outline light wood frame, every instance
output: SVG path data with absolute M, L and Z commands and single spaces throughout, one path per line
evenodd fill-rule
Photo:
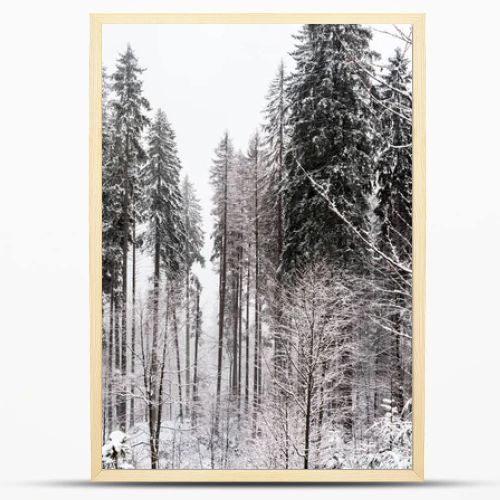
M 156 13 L 132 14 L 90 14 L 90 170 L 89 174 L 90 200 L 89 220 L 90 224 L 90 346 L 91 368 L 91 475 L 92 481 L 111 482 L 274 482 L 416 482 L 424 480 L 424 331 L 425 309 L 425 14 L 392 14 L 387 13 L 367 14 L 326 14 L 321 13 L 309 14 L 254 13 L 244 14 L 206 14 L 196 13 L 170 14 Z M 101 261 L 102 239 L 101 118 L 101 108 L 102 24 L 209 24 L 413 24 L 413 308 L 412 373 L 413 395 L 413 426 L 412 469 L 408 470 L 103 470 L 101 463 L 102 409 L 102 276 Z

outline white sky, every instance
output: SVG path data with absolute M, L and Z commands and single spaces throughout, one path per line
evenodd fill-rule
M 159 107 L 165 111 L 176 133 L 179 154 L 183 167 L 183 175 L 187 174 L 193 182 L 202 205 L 206 240 L 204 252 L 207 263 L 204 269 L 195 269 L 204 287 L 203 308 L 206 333 L 217 325 L 216 310 L 218 281 L 210 263 L 211 241 L 209 237 L 213 226 L 210 219 L 211 197 L 209 173 L 213 152 L 224 131 L 228 130 L 236 147 L 246 151 L 248 140 L 262 120 L 262 111 L 269 85 L 275 74 L 280 60 L 284 60 L 287 70 L 294 66 L 289 53 L 295 46 L 291 35 L 299 31 L 300 25 L 244 25 L 114 24 L 103 26 L 102 36 L 103 64 L 112 72 L 119 53 L 123 52 L 130 43 L 142 67 L 147 69 L 143 74 L 144 92 L 154 110 Z M 374 33 L 373 47 L 385 60 L 401 42 L 389 35 Z M 144 279 L 149 274 L 148 263 L 139 264 Z M 381 29 L 394 31 L 391 26 L 377 25 Z M 408 34 L 409 26 L 400 26 Z

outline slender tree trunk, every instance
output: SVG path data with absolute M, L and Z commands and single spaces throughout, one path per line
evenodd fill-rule
M 258 195 L 258 154 L 257 139 L 256 142 L 256 147 L 254 171 L 254 213 L 255 217 L 254 226 L 255 248 L 255 286 L 254 309 L 255 314 L 254 321 L 254 376 L 253 387 L 254 391 L 253 398 L 254 408 L 253 412 L 254 418 L 254 427 L 256 432 L 257 426 L 257 408 L 259 396 L 259 367 L 260 363 L 259 340 L 259 313 L 260 309 L 259 294 L 259 218 Z
M 238 383 L 237 381 L 238 389 L 238 410 L 239 408 L 238 417 L 241 413 L 241 389 L 242 367 L 242 290 L 243 286 L 242 273 L 242 252 L 240 247 L 238 254 Z
M 150 407 L 149 412 L 150 438 L 152 468 L 158 468 L 158 444 L 156 439 L 156 435 L 158 427 L 158 403 L 159 397 L 158 393 L 159 385 L 159 365 L 158 361 L 159 329 L 159 296 L 160 284 L 161 262 L 161 244 L 159 222 L 155 221 L 154 246 L 154 260 L 153 283 L 153 307 L 152 330 L 151 353 L 151 360 L 149 378 Z M 156 185 L 157 192 L 159 195 L 161 184 L 161 179 L 158 168 L 157 174 Z
M 135 426 L 135 401 L 134 397 L 135 387 L 134 388 L 135 380 L 134 376 L 135 374 L 135 355 L 136 333 L 136 224 L 134 219 L 132 228 L 133 234 L 132 261 L 132 321 L 131 344 L 132 351 L 131 362 L 131 391 L 132 395 L 130 405 L 130 427 Z
M 122 312 L 121 335 L 121 388 L 122 394 L 120 395 L 118 417 L 120 422 L 123 426 L 126 426 L 126 398 L 124 393 L 127 385 L 127 347 L 128 333 L 127 329 L 128 325 L 127 319 L 128 293 L 128 248 L 129 226 L 129 203 L 128 174 L 124 174 L 124 181 L 126 185 L 123 204 L 123 219 L 122 268 Z
M 139 335 L 141 354 L 143 369 L 143 383 L 146 396 L 145 407 L 145 412 L 148 420 L 151 469 L 158 469 L 158 452 L 155 439 L 155 406 L 153 381 L 151 373 L 151 364 L 148 368 L 147 363 L 146 349 L 144 335 L 144 320 L 142 310 L 140 316 L 140 322 Z
M 196 419 L 197 413 L 198 391 L 198 353 L 199 349 L 200 329 L 200 287 L 197 283 L 196 294 L 195 334 L 194 357 L 194 363 L 193 386 L 193 419 Z
M 115 281 L 114 276 L 115 274 L 113 266 L 111 273 L 111 284 L 109 310 L 109 321 L 107 361 L 108 368 L 107 375 L 106 387 L 108 398 L 106 423 L 107 423 L 105 430 L 107 436 L 113 430 L 114 426 L 113 416 L 114 408 L 113 382 L 114 364 L 114 352 L 115 348 L 114 337 L 114 316 L 115 292 L 114 294 Z
M 312 417 L 311 412 L 311 404 L 312 394 L 311 381 L 309 378 L 306 390 L 306 409 L 305 416 L 304 445 L 304 469 L 309 469 L 310 459 L 310 442 L 311 420 Z
M 113 309 L 114 315 L 113 325 L 114 333 L 113 335 L 114 339 L 114 347 L 113 380 L 113 392 L 115 393 L 113 397 L 113 420 L 114 426 L 119 424 L 118 414 L 119 410 L 120 398 L 116 393 L 118 372 L 121 372 L 121 352 L 120 317 L 119 312 L 121 309 L 121 304 L 119 301 L 119 297 L 115 291 Z
M 155 419 L 154 414 L 154 409 L 155 410 L 153 401 L 148 402 L 148 403 L 149 428 L 150 453 L 151 469 L 155 470 L 158 469 L 158 450 L 156 446 L 156 426 L 154 425 Z
M 169 310 L 167 301 L 165 316 L 165 331 L 159 373 L 159 385 L 156 404 L 157 408 L 156 426 L 155 431 L 154 440 L 156 455 L 156 460 L 157 466 L 154 468 L 159 468 L 159 449 L 161 433 L 161 428 L 163 408 L 163 394 L 164 388 L 165 368 L 167 353 L 167 351 L 168 314 Z
M 151 354 L 151 360 L 149 378 L 149 416 L 150 438 L 151 457 L 152 469 L 158 468 L 158 450 L 156 436 L 158 421 L 158 407 L 156 403 L 158 399 L 157 389 L 158 369 L 158 340 L 159 318 L 159 297 L 160 275 L 160 245 L 159 230 L 157 226 L 155 233 L 154 267 L 153 280 L 153 314 Z
M 274 376 L 277 380 L 281 377 L 280 382 L 282 382 L 285 352 L 284 345 L 284 335 L 280 327 L 282 320 L 282 311 L 281 298 L 279 292 L 281 287 L 282 281 L 281 261 L 283 252 L 284 229 L 283 228 L 283 199 L 281 191 L 284 160 L 285 142 L 285 91 L 284 84 L 285 78 L 283 61 L 279 69 L 279 123 L 277 143 L 277 157 L 276 185 L 274 189 L 274 193 L 276 197 L 276 208 L 275 217 L 277 236 L 276 241 L 275 272 L 276 288 L 277 292 L 274 298 L 275 302 L 276 320 L 277 327 L 274 336 L 274 347 L 273 368 Z M 278 391 L 277 395 L 280 400 L 284 397 L 282 391 Z
M 245 333 L 245 407 L 248 414 L 249 403 L 250 363 L 250 336 L 249 332 L 250 310 L 250 262 L 248 261 L 247 265 L 246 288 L 246 310 Z
M 238 277 L 236 270 L 233 274 L 233 280 L 232 314 L 233 337 L 232 356 L 233 361 L 232 366 L 232 384 L 231 388 L 233 397 L 236 398 L 238 393 L 238 297 L 239 293 L 238 286 Z
M 148 403 L 149 430 L 150 449 L 151 469 L 158 469 L 158 458 L 159 460 L 156 437 L 155 404 L 151 399 Z
M 128 254 L 130 223 L 130 190 L 129 167 L 128 160 L 124 162 L 122 167 L 123 171 L 124 194 L 122 202 L 122 299 L 121 338 L 121 361 L 122 391 L 126 390 L 127 366 L 128 315 Z M 119 403 L 119 421 L 126 429 L 126 399 L 125 394 L 122 394 Z M 129 141 L 127 137 L 125 147 L 126 158 L 130 158 L 129 151 Z
M 276 209 L 277 235 L 277 243 L 276 250 L 277 256 L 275 273 L 276 283 L 279 291 L 282 283 L 281 262 L 283 251 L 283 203 L 281 191 L 283 165 L 284 147 L 284 105 L 283 98 L 280 98 L 280 112 L 279 147 L 277 181 L 278 187 Z M 279 377 L 279 374 L 283 375 L 285 351 L 284 346 L 285 339 L 280 327 L 276 329 L 274 344 L 275 349 L 274 358 L 274 369 L 275 377 Z M 277 325 L 281 325 L 282 319 L 282 309 L 281 298 L 278 292 L 275 298 L 276 302 L 276 309 Z M 281 83 L 283 84 L 284 75 L 281 73 L 282 78 Z M 282 87 L 281 94 L 285 91 Z
M 255 315 L 254 332 L 254 342 L 253 365 L 253 413 L 254 432 L 256 432 L 257 420 L 258 389 L 258 351 L 259 347 L 258 334 L 259 336 L 258 327 L 258 306 L 256 303 L 254 310 Z
M 180 355 L 179 340 L 177 320 L 177 299 L 174 291 L 172 299 L 172 316 L 174 335 L 174 343 L 175 349 L 177 370 L 178 376 L 178 386 L 179 408 L 179 416 L 182 422 L 183 418 L 184 420 L 183 403 L 182 379 L 181 366 Z
M 185 282 L 185 302 L 186 300 L 185 309 L 185 379 L 186 386 L 185 391 L 186 413 L 186 417 L 189 417 L 189 404 L 191 400 L 191 377 L 190 342 L 191 344 L 190 335 L 190 320 L 191 322 L 190 313 L 190 270 L 189 267 L 186 271 Z
M 258 334 L 258 404 L 260 405 L 262 401 L 263 386 L 262 363 L 263 353 L 262 344 L 263 346 L 262 339 L 262 301 L 259 301 L 259 311 Z
M 217 436 L 219 431 L 220 407 L 222 369 L 224 330 L 225 309 L 226 287 L 227 261 L 227 223 L 228 191 L 228 160 L 228 138 L 226 135 L 225 147 L 226 145 L 226 155 L 224 173 L 223 209 L 222 232 L 222 245 L 220 259 L 219 299 L 219 314 L 218 337 L 218 349 L 217 372 L 215 420 L 214 424 L 215 428 L 215 433 Z
M 114 314 L 113 328 L 114 330 L 114 369 L 115 373 L 121 370 L 121 337 L 120 326 L 121 328 L 120 318 L 121 304 L 119 296 L 115 291 L 114 296 L 114 308 L 113 306 Z M 115 398 L 116 405 L 119 405 L 119 401 L 118 397 Z

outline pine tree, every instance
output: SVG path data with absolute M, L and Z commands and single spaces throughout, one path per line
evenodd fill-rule
M 183 250 L 185 280 L 184 284 L 185 290 L 185 365 L 186 387 L 186 402 L 191 401 L 191 362 L 190 355 L 191 333 L 191 300 L 190 296 L 191 286 L 191 270 L 195 261 L 204 266 L 204 258 L 201 253 L 204 241 L 204 236 L 202 228 L 201 207 L 195 193 L 194 186 L 185 175 L 182 185 L 183 219 L 184 229 Z
M 239 151 L 234 156 L 233 168 L 228 173 L 227 252 L 227 263 L 228 287 L 226 301 L 229 312 L 227 322 L 232 334 L 228 336 L 228 349 L 230 353 L 231 370 L 230 381 L 232 398 L 239 406 L 239 391 L 241 379 L 241 306 L 242 302 L 241 298 L 243 263 L 245 248 L 245 234 L 247 230 L 245 212 L 248 193 L 247 188 L 247 160 L 243 152 Z
M 252 209 L 251 216 L 253 223 L 254 265 L 254 366 L 253 393 L 253 414 L 255 429 L 257 429 L 257 417 L 258 407 L 261 400 L 262 390 L 262 317 L 261 313 L 262 307 L 262 286 L 260 282 L 264 280 L 261 276 L 262 262 L 261 240 L 262 226 L 262 196 L 261 192 L 263 180 L 263 145 L 259 134 L 257 131 L 250 141 L 247 157 L 252 180 L 251 196 L 252 200 Z
M 153 403 L 162 397 L 158 392 L 159 371 L 160 363 L 158 358 L 159 342 L 159 296 L 161 272 L 163 270 L 168 274 L 179 271 L 182 264 L 183 239 L 185 233 L 182 216 L 182 199 L 179 182 L 180 162 L 178 158 L 174 133 L 163 110 L 158 110 L 148 133 L 148 160 L 140 176 L 144 186 L 144 218 L 147 222 L 144 236 L 145 247 L 153 256 L 154 267 L 153 274 L 153 309 L 150 378 L 152 386 L 150 392 Z M 150 420 L 151 436 L 157 427 L 157 416 L 158 406 L 154 404 L 150 407 Z M 158 441 L 152 445 L 152 457 L 153 469 L 158 467 Z
M 287 93 L 284 63 L 281 61 L 277 74 L 271 84 L 267 97 L 267 105 L 265 111 L 265 122 L 264 129 L 265 135 L 267 170 L 266 174 L 265 205 L 274 209 L 268 211 L 265 218 L 265 226 L 266 236 L 263 251 L 266 256 L 266 261 L 271 262 L 273 269 L 269 269 L 267 274 L 272 276 L 274 283 L 270 280 L 269 287 L 276 289 L 282 277 L 282 262 L 284 238 L 283 215 L 283 190 L 285 154 L 288 146 L 288 139 L 287 135 L 289 102 Z M 283 374 L 282 370 L 277 371 L 276 366 L 284 361 L 284 344 L 285 336 L 283 332 L 276 331 L 274 341 L 273 372 Z M 272 306 L 273 312 L 278 318 L 281 314 L 281 305 L 278 297 L 274 297 Z M 269 293 L 276 294 L 271 289 Z M 279 319 L 275 324 L 280 324 Z
M 121 203 L 119 225 L 121 245 L 121 278 L 122 282 L 121 301 L 122 306 L 121 343 L 121 369 L 123 390 L 125 389 L 127 372 L 128 304 L 128 250 L 132 235 L 133 222 L 135 218 L 133 199 L 138 196 L 137 191 L 139 187 L 138 177 L 139 165 L 145 161 L 146 156 L 141 143 L 142 134 L 149 121 L 145 113 L 150 109 L 149 103 L 142 93 L 142 83 L 140 76 L 144 70 L 139 67 L 137 58 L 129 45 L 126 51 L 119 56 L 113 76 L 112 88 L 115 94 L 115 99 L 113 103 L 113 135 L 114 139 L 113 156 L 120 173 L 120 194 L 119 199 Z M 121 397 L 119 408 L 119 419 L 125 424 L 126 404 L 125 397 Z
M 102 203 L 103 207 L 102 216 L 102 272 L 103 312 L 107 301 L 108 307 L 108 322 L 107 335 L 103 327 L 104 372 L 106 396 L 103 406 L 103 432 L 107 437 L 114 427 L 113 417 L 115 401 L 112 384 L 113 380 L 115 351 L 118 347 L 114 339 L 115 329 L 114 324 L 116 299 L 120 284 L 118 269 L 121 258 L 121 247 L 117 228 L 120 215 L 118 200 L 119 181 L 113 160 L 113 149 L 112 113 L 110 101 L 110 86 L 109 77 L 104 66 L 102 72 Z
M 266 153 L 268 186 L 271 193 L 275 212 L 274 222 L 276 234 L 276 246 L 274 260 L 276 269 L 278 270 L 283 250 L 283 205 L 282 188 L 284 164 L 287 145 L 287 126 L 289 102 L 286 87 L 285 66 L 281 60 L 277 74 L 271 83 L 267 97 L 267 104 L 265 110 L 265 123 L 264 127 L 265 137 L 264 141 L 267 148 Z
M 148 222 L 144 235 L 145 247 L 155 255 L 157 273 L 162 265 L 167 273 L 177 272 L 181 270 L 183 247 L 186 233 L 183 218 L 183 200 L 180 185 L 180 173 L 181 165 L 178 155 L 175 134 L 164 112 L 159 109 L 151 126 L 147 137 L 148 149 L 148 161 L 140 174 L 144 187 L 144 220 Z
M 306 25 L 298 36 L 298 45 L 293 55 L 296 61 L 296 70 L 291 74 L 288 88 L 290 103 L 290 144 L 286 157 L 286 184 L 284 188 L 285 208 L 285 233 L 284 264 L 287 269 L 293 269 L 325 257 L 333 263 L 361 271 L 365 260 L 353 232 L 337 214 L 332 211 L 311 180 L 322 186 L 328 199 L 334 201 L 337 210 L 362 232 L 367 207 L 366 198 L 371 188 L 373 141 L 373 116 L 370 95 L 370 80 L 368 75 L 376 55 L 370 48 L 371 29 L 358 25 Z M 354 372 L 352 353 L 345 347 L 343 353 L 343 384 L 340 388 L 339 408 L 344 418 L 344 427 L 348 436 L 352 431 L 353 422 L 352 407 L 352 387 Z M 353 330 L 345 330 L 343 344 L 352 345 Z
M 381 226 L 380 245 L 395 261 L 404 263 L 407 267 L 411 267 L 412 249 L 412 165 L 411 74 L 409 68 L 409 62 L 398 47 L 390 60 L 381 83 L 375 91 L 380 110 L 380 152 L 376 166 L 378 185 L 378 204 L 376 212 L 380 218 Z M 405 404 L 402 351 L 400 333 L 404 327 L 405 319 L 409 328 L 411 304 L 411 285 L 405 277 L 391 269 L 385 271 L 392 281 L 391 288 L 400 292 L 387 300 L 389 307 L 382 313 L 391 320 L 390 359 L 390 398 L 399 414 Z
M 229 173 L 233 167 L 234 157 L 234 149 L 229 135 L 226 131 L 216 150 L 211 171 L 211 182 L 214 187 L 214 194 L 213 201 L 214 207 L 212 212 L 215 217 L 215 227 L 212 234 L 213 244 L 212 261 L 219 261 L 219 298 L 217 368 L 216 397 L 214 431 L 217 435 L 219 431 L 220 407 L 224 337 L 226 305 L 227 275 L 228 219 L 228 185 Z
M 293 56 L 296 61 L 296 69 L 290 76 L 288 91 L 290 106 L 289 126 L 290 142 L 285 161 L 286 174 L 284 218 L 285 232 L 284 264 L 289 269 L 300 263 L 312 261 L 317 257 L 328 255 L 347 262 L 353 259 L 353 237 L 344 224 L 330 209 L 309 181 L 307 175 L 326 188 L 329 198 L 335 200 L 338 209 L 347 215 L 353 223 L 361 224 L 365 207 L 364 196 L 369 190 L 372 147 L 371 140 L 372 135 L 371 112 L 369 96 L 369 79 L 353 61 L 363 61 L 364 67 L 370 67 L 375 55 L 369 48 L 371 33 L 368 28 L 357 25 L 306 25 L 297 37 L 298 44 Z
M 113 148 L 114 144 L 113 115 L 112 103 L 110 99 L 111 86 L 109 77 L 105 68 L 103 68 L 102 75 L 102 203 L 103 209 L 102 222 L 103 256 L 102 260 L 103 276 L 103 294 L 110 295 L 118 290 L 118 267 L 121 260 L 121 239 L 120 228 L 121 206 L 121 186 L 120 171 L 115 157 Z

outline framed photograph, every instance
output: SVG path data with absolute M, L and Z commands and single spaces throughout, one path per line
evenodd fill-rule
M 423 481 L 424 401 L 425 134 L 424 14 L 91 14 L 90 19 L 90 254 L 92 479 L 97 481 L 246 482 Z

